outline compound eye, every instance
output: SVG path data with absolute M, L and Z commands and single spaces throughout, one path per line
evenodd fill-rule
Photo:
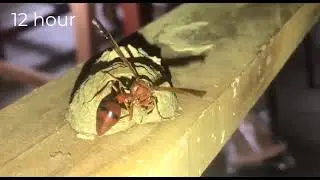
M 130 84 L 129 79 L 128 81 L 127 78 L 124 82 L 124 84 L 127 88 Z
M 128 78 L 124 77 L 121 77 L 120 80 L 124 86 L 129 87 L 131 86 L 132 82 L 132 80 Z

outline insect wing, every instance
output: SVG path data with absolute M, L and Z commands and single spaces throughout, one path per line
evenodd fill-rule
M 190 94 L 195 96 L 202 97 L 207 93 L 206 91 L 191 89 L 187 88 L 183 88 L 169 87 L 155 86 L 154 89 L 160 91 L 169 91 L 177 93 L 186 94 Z

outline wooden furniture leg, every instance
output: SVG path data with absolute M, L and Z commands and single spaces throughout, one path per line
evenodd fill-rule
M 91 3 L 70 3 L 70 8 L 72 13 L 75 18 L 75 22 L 74 27 L 75 25 L 76 43 L 77 63 L 80 63 L 89 59 L 93 56 L 94 52 L 96 52 L 97 44 L 98 40 L 91 23 L 92 18 L 95 16 L 95 4 Z M 124 35 L 127 36 L 136 31 L 142 26 L 152 21 L 152 4 L 150 3 L 138 4 L 140 3 L 121 3 L 120 6 L 124 13 L 123 28 Z M 114 12 L 104 12 L 104 14 L 112 18 L 113 21 L 116 22 L 113 16 Z M 105 9 L 110 10 L 110 7 Z
M 131 34 L 135 32 L 143 26 L 152 21 L 152 4 L 150 3 L 121 3 L 120 6 L 122 9 L 124 13 L 123 26 L 124 30 L 123 31 L 125 36 L 129 36 Z
M 121 3 L 120 6 L 124 13 L 123 24 L 123 32 L 125 36 L 128 36 L 136 31 L 140 27 L 139 12 L 138 7 L 138 3 Z
M 93 26 L 91 25 L 91 21 L 95 15 L 95 4 L 93 3 L 70 3 L 71 11 L 73 16 L 75 16 L 75 22 L 74 24 L 76 48 L 76 59 L 77 63 L 80 63 L 87 60 L 91 57 L 92 57 L 95 51 L 96 46 L 95 45 L 96 38 L 95 38 Z

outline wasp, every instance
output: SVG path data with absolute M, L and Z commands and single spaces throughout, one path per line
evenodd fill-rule
M 128 78 L 122 77 L 120 78 L 116 77 L 109 73 L 116 81 L 112 84 L 112 92 L 103 99 L 102 100 L 97 110 L 96 121 L 96 131 L 98 136 L 102 136 L 111 128 L 121 119 L 121 109 L 124 108 L 129 112 L 129 120 L 132 120 L 133 110 L 134 106 L 138 106 L 148 111 L 152 111 L 155 107 L 157 102 L 157 98 L 154 94 L 155 91 L 170 91 L 176 93 L 186 93 L 201 97 L 205 95 L 206 91 L 184 88 L 169 87 L 155 86 L 152 82 L 147 79 L 140 76 L 135 68 L 133 63 L 128 60 L 122 52 L 119 46 L 116 42 L 112 36 L 102 25 L 98 20 L 94 18 L 92 22 L 99 34 L 103 36 L 106 40 L 110 41 L 115 51 L 118 55 L 122 62 L 129 68 L 133 75 L 132 78 Z

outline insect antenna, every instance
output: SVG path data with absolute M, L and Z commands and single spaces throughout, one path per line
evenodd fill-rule
M 125 65 L 129 67 L 129 68 L 136 77 L 137 78 L 139 77 L 138 72 L 136 70 L 128 60 L 122 52 L 119 46 L 113 38 L 109 31 L 105 29 L 101 23 L 95 18 L 93 18 L 92 23 L 96 28 L 99 33 L 100 34 L 105 38 L 108 40 L 110 40 L 113 46 L 114 46 L 115 52 L 119 55 L 120 59 L 124 62 Z

